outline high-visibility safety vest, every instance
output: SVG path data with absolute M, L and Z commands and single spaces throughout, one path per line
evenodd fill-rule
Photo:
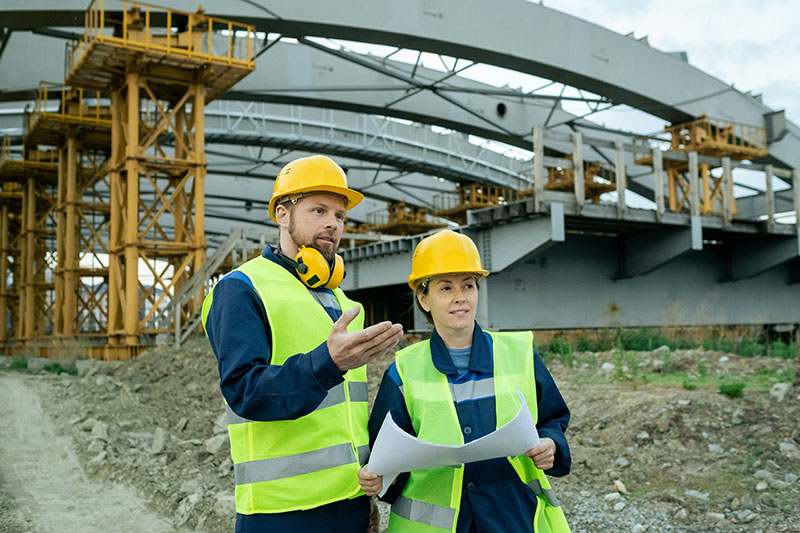
M 396 367 L 403 384 L 405 403 L 418 438 L 430 442 L 451 446 L 465 444 L 454 403 L 454 393 L 446 376 L 437 370 L 433 364 L 429 340 L 407 347 L 396 354 Z M 434 468 L 412 472 L 402 493 L 392 506 L 388 531 L 392 533 L 429 533 L 455 532 L 461 500 L 464 465 L 457 467 Z M 535 423 L 538 416 L 531 332 L 490 333 L 493 339 L 494 393 L 496 404 L 497 428 L 510 421 L 518 412 L 520 404 L 516 391 L 523 393 Z M 521 479 L 537 495 L 537 507 L 532 528 L 537 533 L 570 531 L 562 509 L 544 473 L 534 466 L 533 461 L 523 454 L 508 460 Z
M 330 389 L 327 395 L 314 411 L 297 419 L 262 422 L 241 418 L 228 407 L 228 429 L 234 466 L 236 511 L 241 514 L 276 513 L 314 508 L 329 503 L 362 495 L 356 472 L 368 457 L 368 395 L 366 366 L 346 372 L 344 382 Z M 284 268 L 259 255 L 236 269 L 248 277 L 264 305 L 271 331 L 271 365 L 281 365 L 292 355 L 309 352 L 326 340 L 333 325 L 331 318 L 305 286 Z M 334 291 L 343 312 L 360 304 L 348 299 L 339 288 Z M 363 311 L 347 326 L 350 332 L 363 329 Z M 213 289 L 203 303 L 203 321 L 204 327 L 213 300 Z

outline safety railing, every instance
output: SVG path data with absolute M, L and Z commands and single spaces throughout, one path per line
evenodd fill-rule
M 99 42 L 141 50 L 158 52 L 167 55 L 175 55 L 201 62 L 210 62 L 254 69 L 254 57 L 255 26 L 204 15 L 200 12 L 191 13 L 158 6 L 142 2 L 106 0 L 91 0 L 85 15 L 84 33 L 81 40 L 68 51 L 69 71 L 77 65 L 93 44 Z
M 741 159 L 766 156 L 768 152 L 766 132 L 766 128 L 720 119 L 716 119 L 703 116 L 694 121 L 666 127 L 665 131 L 671 135 L 671 144 L 672 150 L 686 152 L 695 151 L 703 155 L 728 156 L 734 159 Z
M 111 126 L 111 116 L 110 107 L 107 101 L 103 104 L 100 91 L 86 91 L 81 88 L 70 88 L 62 84 L 47 82 L 42 81 L 39 86 L 32 113 L 27 116 L 27 127 L 29 132 L 34 123 L 41 117 L 55 118 L 64 121 L 70 121 L 96 125 Z M 58 103 L 56 110 L 49 109 L 54 103 Z M 51 92 L 57 92 L 59 97 L 52 98 Z

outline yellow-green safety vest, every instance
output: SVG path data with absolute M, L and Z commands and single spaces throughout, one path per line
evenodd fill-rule
M 366 366 L 346 372 L 344 382 L 330 389 L 327 395 L 314 411 L 295 420 L 255 421 L 239 417 L 228 407 L 228 429 L 234 466 L 236 511 L 241 514 L 276 513 L 314 508 L 329 503 L 362 495 L 357 479 L 357 472 L 368 456 L 368 395 Z M 309 352 L 325 341 L 333 325 L 331 318 L 306 287 L 286 269 L 259 255 L 236 269 L 249 278 L 265 309 L 271 332 L 271 365 L 281 365 L 292 355 Z M 343 312 L 360 304 L 348 299 L 339 288 L 334 291 Z M 363 311 L 349 324 L 348 332 L 363 330 L 364 315 Z M 213 288 L 203 303 L 203 322 L 204 328 L 213 299 Z
M 451 446 L 465 444 L 448 380 L 433 364 L 429 341 L 423 341 L 397 352 L 395 361 L 398 373 L 402 381 L 405 403 L 418 438 L 430 442 Z M 392 506 L 388 531 L 392 533 L 429 533 L 455 532 L 462 493 L 463 467 L 440 467 L 412 472 L 402 493 Z M 521 403 L 515 391 L 523 392 L 534 423 L 538 414 L 531 332 L 498 333 L 490 332 L 493 342 L 494 393 L 496 401 L 496 428 L 500 427 L 510 421 L 518 411 Z M 562 533 L 570 531 L 562 509 L 544 473 L 534 466 L 533 461 L 523 454 L 508 460 L 521 479 L 537 495 L 537 507 L 534 518 L 533 530 L 537 533 L 553 532 Z

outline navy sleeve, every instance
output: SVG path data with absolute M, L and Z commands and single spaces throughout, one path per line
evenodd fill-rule
M 296 419 L 313 411 L 322 401 L 330 388 L 343 381 L 343 376 L 332 360 L 325 342 L 310 352 L 291 356 L 281 365 L 271 365 L 270 328 L 262 302 L 246 277 L 236 272 L 221 279 L 214 289 L 212 302 L 206 322 L 207 335 L 218 362 L 221 391 L 227 403 L 236 414 L 249 420 L 266 421 Z
M 567 475 L 571 468 L 571 455 L 565 434 L 570 418 L 570 412 L 545 364 L 534 350 L 534 369 L 536 380 L 538 415 L 537 429 L 541 438 L 550 438 L 556 443 L 556 450 L 553 468 L 544 472 L 550 476 L 559 477 Z
M 416 436 L 405 402 L 402 390 L 402 381 L 393 362 L 385 371 L 369 420 L 369 428 L 370 446 L 374 445 L 375 440 L 382 425 L 387 413 L 391 413 L 394 422 L 402 429 L 413 436 Z M 401 493 L 409 477 L 409 473 L 402 473 L 396 479 L 393 485 L 391 485 L 384 496 L 380 498 L 383 502 L 393 503 Z

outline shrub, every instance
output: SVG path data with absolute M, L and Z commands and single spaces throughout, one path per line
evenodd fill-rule
M 742 392 L 745 387 L 745 383 L 741 382 L 729 382 L 720 384 L 719 388 L 719 392 L 725 395 L 730 398 L 737 398 L 742 396 Z
M 683 381 L 682 385 L 685 390 L 696 390 L 697 386 L 697 385 L 689 380 L 683 380 Z
M 562 363 L 570 368 L 574 367 L 574 353 L 572 345 L 570 342 L 562 338 L 554 338 L 549 345 L 549 351 L 554 354 L 558 355 Z
M 64 368 L 61 364 L 57 362 L 53 362 L 45 366 L 43 369 L 48 372 L 56 374 L 66 373 L 72 375 L 77 375 L 77 369 L 70 369 Z
M 707 365 L 704 361 L 700 361 L 697 365 L 699 376 L 703 377 L 707 376 Z
M 796 345 L 786 343 L 780 340 L 776 340 L 769 345 L 769 355 L 773 357 L 777 357 L 785 359 L 794 359 L 797 355 L 797 349 Z
M 581 335 L 576 342 L 576 350 L 583 352 L 592 351 L 592 345 L 588 339 Z
M 743 357 L 753 357 L 757 355 L 764 355 L 766 352 L 765 345 L 752 338 L 745 337 L 737 348 L 736 353 Z
M 23 370 L 27 369 L 28 365 L 27 358 L 23 357 L 14 357 L 11 363 L 10 368 L 12 370 Z

